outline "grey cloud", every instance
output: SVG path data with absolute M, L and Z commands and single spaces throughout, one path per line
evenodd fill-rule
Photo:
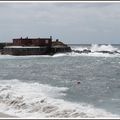
M 74 2 L 76 3 L 72 2 L 70 3 L 53 3 L 57 6 L 62 7 L 71 7 L 69 8 L 74 7 L 88 8 L 91 7 L 89 8 L 93 7 L 98 8 L 99 6 L 99 8 L 111 6 L 115 4 L 118 4 L 116 3 L 106 3 L 98 2 L 100 3 L 95 2 L 91 2 L 87 3 L 85 2 L 79 3 L 81 2 Z
M 119 4 L 115 3 L 57 3 L 55 2 L 51 3 L 47 2 L 49 3 L 7 3 L 1 4 L 0 2 L 0 16 L 1 14 L 0 21 L 0 38 L 5 41 L 9 40 L 15 37 L 26 36 L 33 37 L 37 37 L 53 35 L 54 38 L 59 38 L 63 40 L 64 42 L 69 43 L 99 43 L 108 42 L 115 43 L 120 42 L 119 38 L 120 36 L 119 34 L 120 28 L 119 29 L 120 23 L 120 2 Z M 116 41 L 113 41 L 114 37 L 116 37 Z

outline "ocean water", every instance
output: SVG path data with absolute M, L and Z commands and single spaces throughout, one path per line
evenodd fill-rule
M 6 113 L 12 115 L 24 118 L 119 118 L 120 116 L 120 52 L 120 45 L 115 46 L 111 45 L 95 45 L 85 46 L 75 45 L 71 46 L 73 50 L 77 50 L 82 51 L 87 48 L 92 51 L 89 53 L 74 53 L 76 52 L 61 54 L 56 54 L 53 56 L 18 56 L 4 55 L 0 55 L 0 112 Z M 114 52 L 112 53 L 102 53 L 101 51 Z

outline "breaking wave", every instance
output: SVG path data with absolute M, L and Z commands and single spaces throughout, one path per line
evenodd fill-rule
M 104 51 L 113 52 L 117 51 L 120 52 L 120 50 L 118 48 L 114 47 L 111 45 L 103 45 L 93 44 L 89 47 L 81 47 L 83 46 L 79 47 L 74 47 L 73 50 L 80 50 L 78 51 L 90 50 L 92 52 Z
M 63 100 L 62 97 L 66 95 L 66 91 L 69 90 L 68 88 L 64 87 L 53 87 L 49 85 L 45 85 L 37 83 L 27 83 L 17 80 L 1 80 L 0 83 L 0 112 L 3 112 L 12 115 L 24 118 L 87 118 L 114 117 L 120 117 L 106 111 L 102 109 L 96 108 L 94 106 L 83 103 L 74 103 Z
M 92 44 L 91 49 L 92 52 L 97 52 L 101 51 L 102 53 L 102 51 L 115 52 L 120 52 L 118 48 L 116 48 L 111 45 L 102 45 Z
M 91 46 L 87 47 L 81 47 L 83 46 L 77 47 L 72 47 L 72 52 L 73 50 L 72 55 L 75 56 L 82 55 L 93 56 L 98 57 L 96 56 L 101 57 L 116 57 L 114 56 L 119 57 L 120 55 L 120 49 L 116 47 L 114 47 L 111 45 L 104 45 L 92 44 Z

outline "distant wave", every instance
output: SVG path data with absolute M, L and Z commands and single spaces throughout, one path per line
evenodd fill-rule
M 93 44 L 90 46 L 84 46 L 86 45 L 82 46 L 73 46 L 75 47 L 71 46 L 72 48 L 72 52 L 70 53 L 61 53 L 53 55 L 53 57 L 57 57 L 70 56 L 74 57 L 79 56 L 84 56 L 99 57 L 120 57 L 120 49 L 112 46 L 113 45 L 103 45 Z
M 116 53 L 120 54 L 120 50 L 119 49 L 114 47 L 111 45 L 104 45 L 92 44 L 90 48 L 86 47 L 78 47 L 71 49 L 74 51 L 72 52 L 81 53 L 105 53 L 112 54 Z
M 37 83 L 28 83 L 22 82 L 18 80 L 0 80 L 0 112 L 3 112 L 12 115 L 24 118 L 95 118 L 102 117 L 100 118 L 115 117 L 120 117 L 106 111 L 102 109 L 96 108 L 94 106 L 84 103 L 74 103 L 63 100 L 61 97 L 62 96 L 66 95 L 66 91 L 69 89 L 65 87 L 53 87 L 49 85 L 45 85 Z
M 72 51 L 73 51 L 71 55 L 74 56 L 84 55 L 85 56 L 93 56 L 98 57 L 96 56 L 101 57 L 120 57 L 120 49 L 112 46 L 113 45 L 103 45 L 93 44 L 90 46 L 86 46 L 88 47 L 83 46 L 85 47 L 82 46 L 72 47 Z

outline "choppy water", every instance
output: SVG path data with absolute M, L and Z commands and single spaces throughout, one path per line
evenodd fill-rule
M 101 53 L 96 52 L 99 51 L 120 51 L 120 46 L 102 45 L 101 46 L 95 45 L 91 46 L 72 46 L 72 49 L 82 50 L 88 48 L 86 49 L 90 49 L 93 53 L 85 54 L 81 54 L 72 52 L 72 53 L 61 54 L 57 54 L 53 56 L 19 56 L 1 55 L 0 58 L 0 111 L 2 112 L 21 117 L 40 118 L 46 118 L 50 117 L 61 118 L 77 118 L 75 117 L 82 118 L 90 118 L 119 117 L 120 115 L 120 56 L 119 52 L 115 54 Z

